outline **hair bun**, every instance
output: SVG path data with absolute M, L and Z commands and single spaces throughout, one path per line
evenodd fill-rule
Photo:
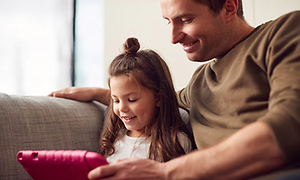
M 128 38 L 125 43 L 124 46 L 124 54 L 134 54 L 139 50 L 140 46 L 140 45 L 137 38 L 131 37 L 132 38 Z

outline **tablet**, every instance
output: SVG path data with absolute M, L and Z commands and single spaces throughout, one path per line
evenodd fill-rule
M 103 165 L 108 164 L 105 158 L 101 155 L 95 152 L 91 152 L 83 150 L 44 150 L 38 151 L 25 150 L 17 152 L 17 160 L 21 163 L 23 167 L 34 180 L 88 180 L 87 176 L 89 171 L 99 166 Z

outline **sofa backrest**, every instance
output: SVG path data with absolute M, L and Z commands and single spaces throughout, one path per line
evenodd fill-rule
M 42 96 L 25 96 L 9 95 L 0 93 L 0 180 L 8 180 L 31 179 L 27 173 L 18 162 L 16 158 L 17 152 L 21 150 L 42 150 L 46 149 L 61 150 L 80 150 L 97 151 L 102 123 L 103 123 L 105 107 L 99 103 L 93 102 L 85 103 L 72 100 Z

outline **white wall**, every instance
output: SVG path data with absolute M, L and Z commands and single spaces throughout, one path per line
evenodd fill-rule
M 159 53 L 162 56 L 169 66 L 171 71 L 176 89 L 184 87 L 190 78 L 194 70 L 198 65 L 197 63 L 193 63 L 188 60 L 184 52 L 179 45 L 172 45 L 170 41 L 171 39 L 171 35 L 169 31 L 169 27 L 166 20 L 162 18 L 159 0 L 105 0 L 105 46 L 106 76 L 107 72 L 108 66 L 112 59 L 121 52 L 123 44 L 127 38 L 133 36 L 139 39 L 142 48 L 147 48 L 152 49 Z
M 244 7 L 244 11 L 247 22 L 251 25 L 255 27 L 259 25 L 264 22 L 275 19 L 280 16 L 286 13 L 297 10 L 300 10 L 300 0 L 243 0 Z
M 191 62 L 188 60 L 184 52 L 179 45 L 172 45 L 170 41 L 171 39 L 171 33 L 166 21 L 162 18 L 159 0 L 105 0 L 105 67 L 105 78 L 107 78 L 107 72 L 108 66 L 112 59 L 121 52 L 123 44 L 127 38 L 133 36 L 139 39 L 142 47 L 152 49 L 159 53 L 165 60 L 169 66 L 172 74 L 175 87 L 176 90 L 183 88 L 188 82 L 193 72 L 199 65 L 199 63 Z M 300 0 L 244 0 L 244 4 L 245 16 L 248 23 L 253 26 L 257 26 L 263 22 L 279 17 L 280 15 L 293 10 L 300 9 Z

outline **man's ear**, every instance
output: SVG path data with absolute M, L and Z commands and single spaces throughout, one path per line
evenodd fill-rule
M 237 13 L 236 15 L 238 8 L 238 0 L 226 0 L 225 4 L 224 2 L 223 10 L 225 11 L 225 16 L 227 24 L 233 17 L 237 16 Z

